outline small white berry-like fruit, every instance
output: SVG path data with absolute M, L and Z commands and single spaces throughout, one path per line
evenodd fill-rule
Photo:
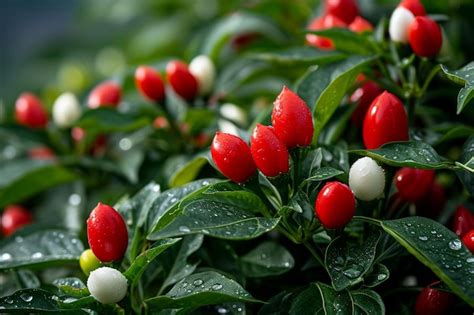
M 234 122 L 238 124 L 242 127 L 246 127 L 248 120 L 245 111 L 238 106 L 234 104 L 230 103 L 224 103 L 220 108 L 220 112 L 223 117 Z
M 371 157 L 363 157 L 354 162 L 351 167 L 349 173 L 349 185 L 355 196 L 359 199 L 365 201 L 370 201 L 382 195 L 385 185 L 385 176 L 383 168 L 378 165 Z
M 101 267 L 91 272 L 87 281 L 87 286 L 89 291 L 94 298 L 98 301 L 104 304 L 108 304 L 117 303 L 125 297 L 127 293 L 127 279 L 122 273 L 115 269 L 108 267 Z
M 213 62 L 208 56 L 204 55 L 199 55 L 193 59 L 189 65 L 189 70 L 193 76 L 197 79 L 199 87 L 200 94 L 205 94 L 211 91 L 215 80 L 216 70 Z
M 389 32 L 391 40 L 395 42 L 406 43 L 408 42 L 408 29 L 411 23 L 414 21 L 415 17 L 412 12 L 407 9 L 403 7 L 399 6 L 393 12 L 390 19 L 389 28 Z
M 80 118 L 82 111 L 79 102 L 75 96 L 71 93 L 63 93 L 58 97 L 54 103 L 53 107 L 52 112 L 53 119 L 56 125 L 60 127 L 70 127 Z

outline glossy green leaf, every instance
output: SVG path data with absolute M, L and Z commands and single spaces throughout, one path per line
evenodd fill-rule
M 152 245 L 152 247 L 141 254 L 135 258 L 131 266 L 124 272 L 124 276 L 130 281 L 130 285 L 134 286 L 140 279 L 145 270 L 150 263 L 158 256 L 169 247 L 173 245 L 181 239 L 164 239 L 166 240 L 161 240 Z
M 280 51 L 259 53 L 252 56 L 253 58 L 274 64 L 286 66 L 306 66 L 318 64 L 319 65 L 338 61 L 345 58 L 343 54 L 336 52 L 321 51 L 312 47 L 302 46 L 304 47 L 295 47 Z
M 252 80 L 253 78 L 258 77 L 271 70 L 271 66 L 263 61 L 247 58 L 240 58 L 225 65 L 216 79 L 215 88 L 214 87 L 215 93 L 226 95 L 238 92 L 238 86 L 239 87 Z
M 384 230 L 394 238 L 421 262 L 429 268 L 446 284 L 451 288 L 451 290 L 472 306 L 474 306 L 474 257 L 455 234 L 439 223 L 424 217 L 408 217 L 403 219 L 382 221 L 382 226 Z
M 153 201 L 147 214 L 145 230 L 149 233 L 151 233 L 157 224 L 165 217 L 169 216 L 169 219 L 166 218 L 162 221 L 168 222 L 174 218 L 177 211 L 177 206 L 184 198 L 219 181 L 215 179 L 200 179 L 187 184 L 183 186 L 170 189 L 164 192 Z
M 197 264 L 190 263 L 188 260 L 191 255 L 201 248 L 203 241 L 203 235 L 190 235 L 183 237 L 181 242 L 171 248 L 160 257 L 159 264 L 165 271 L 166 277 L 163 281 L 162 286 L 162 290 L 186 277 L 192 273 L 193 273 L 197 266 Z
M 241 205 L 232 204 L 227 202 L 231 196 L 219 200 L 201 199 L 191 200 L 179 206 L 180 213 L 173 222 L 163 228 L 152 233 L 147 238 L 151 240 L 199 233 L 219 238 L 230 239 L 249 239 L 257 237 L 264 233 L 274 229 L 278 223 L 279 219 L 256 217 L 252 212 Z M 242 195 L 236 195 L 235 204 L 247 197 Z
M 0 174 L 3 174 L 0 178 L 0 207 L 20 201 L 37 193 L 60 184 L 70 182 L 76 179 L 77 175 L 63 167 L 48 161 L 26 160 L 16 160 L 9 162 L 0 163 Z
M 364 286 L 369 287 L 373 287 L 377 286 L 388 279 L 390 275 L 389 269 L 384 265 L 382 264 L 375 264 L 372 269 L 368 272 L 364 278 Z
M 385 308 L 381 298 L 376 292 L 369 290 L 347 291 L 348 290 L 336 291 L 331 287 L 322 283 L 313 283 L 308 288 L 297 295 L 293 300 L 289 314 L 293 315 L 304 314 L 312 314 L 316 315 L 323 314 L 327 315 L 346 314 L 356 314 L 379 315 L 385 314 Z
M 460 163 L 465 163 L 463 164 L 474 170 L 474 136 L 471 136 L 464 144 L 462 153 L 460 159 Z M 474 173 L 465 168 L 460 168 L 456 172 L 463 184 L 472 196 L 474 195 Z
M 136 118 L 129 114 L 122 113 L 113 108 L 99 108 L 97 109 L 89 110 L 85 112 L 77 123 L 77 126 L 83 128 L 89 132 L 94 134 L 124 131 L 132 131 L 150 124 L 151 123 L 150 119 L 145 117 L 141 118 Z
M 202 168 L 208 161 L 207 156 L 199 155 L 194 158 L 179 168 L 169 180 L 169 187 L 176 187 L 181 186 L 190 182 L 195 179 Z
M 344 174 L 344 172 L 340 170 L 335 169 L 331 167 L 321 167 L 323 168 L 315 169 L 313 170 L 309 177 L 304 180 L 301 184 L 301 186 L 303 186 L 310 182 L 314 182 L 323 181 L 339 175 Z
M 215 25 L 206 40 L 202 52 L 211 57 L 214 61 L 218 60 L 221 51 L 225 44 L 233 37 L 240 35 L 252 33 L 260 34 L 269 38 L 276 42 L 280 42 L 286 38 L 278 27 L 269 20 L 264 17 L 242 12 L 238 12 L 224 18 Z
M 254 278 L 278 275 L 286 272 L 293 268 L 294 264 L 294 260 L 291 254 L 281 245 L 277 243 L 268 241 L 262 243 L 258 246 L 240 258 L 241 269 L 245 276 Z
M 408 141 L 406 142 L 396 142 L 388 143 L 378 149 L 372 150 L 352 150 L 350 153 L 367 156 L 388 165 L 399 167 L 408 167 L 424 169 L 444 169 L 453 167 L 453 163 L 441 157 L 431 146 L 424 142 L 420 141 Z
M 364 276 L 370 269 L 374 260 L 377 246 L 380 236 L 380 231 L 370 233 L 368 237 L 364 240 L 362 244 L 355 244 L 348 242 L 344 236 L 340 236 L 334 239 L 329 245 L 326 250 L 325 261 L 326 267 L 331 278 L 333 287 L 338 291 L 342 290 L 360 282 L 363 281 Z
M 301 78 L 297 86 L 297 92 L 307 103 L 313 111 L 315 127 L 313 141 L 317 140 L 322 129 L 329 120 L 345 95 L 353 83 L 358 73 L 365 67 L 371 63 L 377 58 L 373 57 L 352 56 L 338 63 L 311 69 Z
M 69 278 L 61 278 L 54 280 L 52 284 L 58 288 L 64 295 L 66 295 L 78 298 L 85 297 L 89 295 L 91 295 L 90 294 L 86 286 L 79 278 L 71 277 Z
M 441 65 L 441 67 L 447 77 L 452 81 L 456 83 L 464 86 L 459 92 L 457 99 L 457 114 L 460 114 L 461 112 L 468 104 L 474 97 L 474 60 L 469 63 L 462 68 L 457 70 L 448 70 L 446 66 Z
M 353 301 L 355 310 L 355 314 L 368 314 L 366 315 L 375 314 L 385 314 L 385 306 L 381 298 L 375 291 L 367 290 L 359 290 L 351 292 L 351 296 Z
M 367 55 L 375 53 L 373 45 L 366 34 L 362 34 L 353 32 L 347 29 L 341 28 L 333 28 L 329 29 L 314 31 L 308 31 L 308 33 L 315 34 L 320 36 L 331 39 L 334 44 L 336 50 L 342 52 L 359 55 Z
M 291 306 L 291 302 L 295 294 L 296 293 L 286 291 L 282 291 L 268 300 L 266 304 L 262 306 L 258 313 L 260 315 L 285 315 L 289 314 L 289 311 Z
M 85 311 L 80 309 L 91 303 L 95 300 L 91 297 L 87 298 L 84 300 L 75 300 L 71 302 L 66 298 L 62 298 L 50 292 L 40 289 L 27 289 L 18 291 L 11 295 L 0 298 L 0 311 L 8 313 L 31 313 L 58 314 L 62 313 L 73 314 L 89 314 Z
M 171 308 L 196 307 L 212 304 L 217 304 L 229 302 L 260 302 L 255 299 L 239 284 L 235 281 L 224 276 L 214 271 L 208 271 L 191 275 L 183 279 L 179 282 L 164 296 L 159 296 L 145 300 L 145 302 L 151 310 L 155 310 Z
M 84 247 L 82 243 L 75 234 L 59 229 L 49 229 L 41 230 L 30 228 L 21 231 L 6 239 L 0 242 L 0 270 L 23 267 L 51 267 L 52 265 L 69 263 L 72 264 L 77 264 L 80 256 L 84 249 Z

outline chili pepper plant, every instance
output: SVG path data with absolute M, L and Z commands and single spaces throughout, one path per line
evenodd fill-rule
M 158 314 L 470 314 L 474 305 L 474 116 L 472 100 L 474 93 L 474 61 L 461 61 L 446 35 L 450 18 L 428 11 L 420 0 L 403 1 L 391 7 L 374 5 L 372 12 L 353 0 L 326 0 L 319 6 L 282 1 L 222 14 L 195 32 L 180 53 L 130 64 L 120 75 L 99 79 L 81 92 L 58 91 L 56 100 L 50 101 L 40 92 L 19 91 L 17 100 L 5 106 L 1 132 L 0 197 L 2 239 L 0 243 L 0 313 Z M 266 14 L 272 5 L 289 16 Z M 289 10 L 292 5 L 306 10 Z

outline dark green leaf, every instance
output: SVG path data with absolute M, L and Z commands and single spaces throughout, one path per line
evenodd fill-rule
M 291 254 L 282 246 L 277 243 L 269 241 L 261 243 L 261 244 L 240 258 L 241 269 L 245 276 L 254 278 L 278 275 L 289 271 L 294 265 L 294 260 Z
M 292 298 L 294 297 L 294 293 L 285 291 L 283 291 L 273 297 L 262 307 L 258 313 L 260 315 L 285 315 L 289 314 L 289 312 L 291 305 Z
M 375 53 L 371 42 L 366 34 L 362 34 L 353 32 L 347 29 L 339 28 L 333 28 L 329 29 L 314 31 L 308 31 L 308 33 L 315 34 L 320 36 L 331 39 L 335 46 L 336 50 L 352 54 L 365 55 L 373 54 Z
M 465 143 L 463 147 L 463 151 L 460 159 L 460 163 L 464 163 L 464 164 L 474 170 L 474 136 L 471 136 Z M 472 196 L 474 195 L 474 173 L 464 168 L 457 170 L 456 172 L 463 184 Z
M 388 269 L 385 265 L 381 264 L 375 264 L 372 269 L 364 278 L 364 286 L 369 287 L 374 287 L 389 279 L 390 273 Z
M 325 261 L 328 272 L 331 278 L 333 287 L 338 291 L 342 290 L 360 282 L 363 281 L 364 276 L 370 269 L 374 260 L 378 241 L 381 233 L 377 231 L 369 234 L 362 244 L 350 244 L 344 236 L 340 236 L 334 239 L 329 245 L 326 250 Z
M 29 228 L 15 234 L 11 237 L 4 240 L 0 243 L 0 269 L 7 269 L 31 266 L 50 267 L 55 264 L 61 264 L 68 263 L 77 264 L 80 256 L 84 249 L 82 243 L 75 234 L 59 229 L 36 230 L 30 231 L 34 228 Z
M 235 281 L 213 271 L 208 271 L 191 275 L 178 282 L 166 295 L 148 299 L 144 302 L 147 303 L 151 310 L 156 310 L 170 308 L 195 307 L 230 302 L 260 302 L 255 299 Z
M 300 80 L 297 87 L 297 93 L 305 100 L 312 110 L 315 120 L 315 128 L 313 140 L 317 140 L 322 129 L 329 120 L 339 105 L 344 96 L 352 85 L 358 73 L 365 67 L 375 60 L 375 57 L 352 56 L 338 63 L 311 69 Z
M 474 257 L 455 234 L 439 223 L 423 217 L 408 217 L 403 219 L 382 221 L 382 228 L 393 237 L 421 262 L 429 268 L 446 284 L 451 288 L 451 290 L 472 306 L 474 306 Z
M 253 213 L 242 205 L 236 205 L 227 202 L 231 195 L 221 200 L 201 199 L 191 200 L 179 206 L 180 215 L 170 224 L 159 230 L 155 230 L 152 234 L 148 236 L 148 239 L 155 240 L 168 237 L 172 237 L 199 233 L 219 238 L 230 239 L 250 239 L 258 236 L 275 228 L 278 223 L 279 219 L 255 217 Z M 235 204 L 247 197 L 243 194 L 236 195 Z M 247 193 L 251 199 L 250 193 Z
M 314 182 L 326 180 L 339 175 L 344 174 L 344 172 L 333 168 L 331 167 L 323 167 L 318 169 L 314 169 L 308 178 L 304 180 L 301 184 L 301 186 L 303 186 L 310 182 Z
M 9 162 L 1 163 L 0 168 L 0 174 L 3 174 L 0 178 L 0 207 L 20 201 L 37 193 L 57 185 L 72 181 L 76 179 L 77 175 L 71 172 L 63 167 L 47 161 L 27 160 L 16 160 Z
M 148 265 L 159 255 L 165 250 L 181 239 L 164 239 L 166 240 L 161 240 L 154 244 L 153 244 L 152 248 L 147 250 L 135 258 L 132 264 L 124 273 L 125 277 L 130 281 L 130 285 L 134 286 L 138 282 Z
M 160 261 L 164 267 L 167 275 L 162 285 L 163 289 L 191 274 L 197 266 L 197 264 L 188 264 L 188 257 L 195 252 L 202 246 L 203 240 L 203 235 L 191 235 L 183 238 L 179 245 L 173 247 L 160 258 Z
M 296 47 L 280 51 L 274 52 L 259 53 L 252 56 L 254 58 L 268 62 L 274 64 L 288 66 L 306 66 L 318 64 L 324 64 L 333 62 L 338 61 L 345 58 L 345 55 L 337 52 L 331 52 L 323 51 L 316 49 L 312 47 L 306 47 Z
M 96 134 L 123 131 L 131 131 L 152 124 L 149 118 L 136 118 L 129 114 L 122 113 L 113 108 L 100 108 L 86 111 L 76 125 L 83 128 L 92 134 Z
M 173 212 L 169 216 L 174 219 L 174 214 L 177 204 L 187 196 L 197 191 L 217 182 L 217 179 L 201 179 L 192 182 L 183 186 L 171 189 L 164 192 L 155 199 L 152 203 L 149 210 L 147 215 L 146 226 L 145 230 L 149 233 L 151 233 L 153 229 L 168 212 Z
M 375 314 L 385 314 L 385 306 L 380 296 L 376 292 L 369 290 L 359 290 L 357 291 L 351 292 L 352 299 L 355 307 L 356 314 L 368 314 L 366 315 Z
M 19 283 L 22 288 L 38 288 L 42 285 L 39 279 L 36 275 L 35 273 L 30 270 L 26 269 L 19 269 L 21 270 L 16 270 L 15 274 L 17 277 Z
M 80 309 L 86 305 L 89 304 L 94 300 L 89 298 L 87 303 L 81 303 L 81 305 L 66 302 L 56 295 L 47 291 L 39 289 L 24 289 L 16 292 L 12 295 L 0 298 L 0 311 L 11 313 L 44 313 L 48 314 L 52 313 L 56 314 L 61 313 L 66 313 L 71 314 L 72 311 L 77 314 L 87 314 L 87 312 Z
M 461 112 L 468 104 L 474 96 L 474 61 L 472 61 L 461 69 L 451 71 L 447 69 L 447 67 L 441 64 L 441 67 L 447 77 L 452 81 L 456 83 L 464 86 L 459 92 L 457 100 L 457 114 L 461 113 Z
M 451 168 L 453 167 L 453 163 L 441 157 L 431 146 L 424 142 L 418 141 L 408 141 L 406 142 L 398 142 L 388 143 L 378 149 L 372 150 L 352 150 L 351 153 L 368 156 L 376 160 L 389 165 L 399 167 L 408 167 L 424 169 L 440 169 Z
M 293 315 L 306 314 L 312 314 L 316 315 L 323 314 L 327 315 L 346 314 L 356 314 L 379 315 L 385 314 L 385 307 L 379 295 L 375 291 L 367 290 L 349 291 L 345 290 L 338 292 L 331 287 L 321 283 L 313 283 L 305 290 L 300 293 L 294 298 L 289 314 Z

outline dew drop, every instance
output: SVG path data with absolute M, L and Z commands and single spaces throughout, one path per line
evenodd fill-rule
M 23 301 L 27 302 L 31 302 L 33 300 L 33 296 L 25 293 L 24 293 L 20 295 L 20 297 Z
M 12 259 L 12 255 L 9 253 L 4 253 L 0 255 L 0 262 L 3 262 L 8 261 Z
M 185 233 L 189 233 L 191 232 L 190 228 L 189 228 L 186 226 L 180 226 L 179 229 L 179 231 Z
M 80 195 L 78 194 L 71 194 L 69 197 L 68 202 L 73 206 L 77 206 L 81 203 L 82 199 Z
M 455 239 L 451 241 L 450 240 L 449 245 L 448 243 L 450 249 L 455 250 L 460 250 L 462 246 L 462 244 L 460 240 L 459 239 Z
M 384 280 L 387 276 L 386 274 L 379 274 L 377 277 L 378 280 L 380 281 Z
M 427 241 L 428 239 L 428 237 L 424 236 L 419 236 L 419 239 L 422 241 Z
M 219 283 L 217 283 L 213 285 L 212 288 L 212 289 L 217 291 L 218 290 L 222 289 L 223 285 Z
M 36 252 L 32 254 L 31 258 L 34 259 L 39 259 L 43 257 L 43 254 L 39 252 Z
M 200 279 L 195 280 L 193 283 L 196 287 L 197 286 L 202 285 L 203 281 Z
M 466 262 L 469 263 L 474 263 L 474 257 L 470 257 L 466 259 Z
M 223 307 L 219 307 L 217 310 L 218 314 L 225 314 L 229 313 L 229 310 L 228 309 Z

